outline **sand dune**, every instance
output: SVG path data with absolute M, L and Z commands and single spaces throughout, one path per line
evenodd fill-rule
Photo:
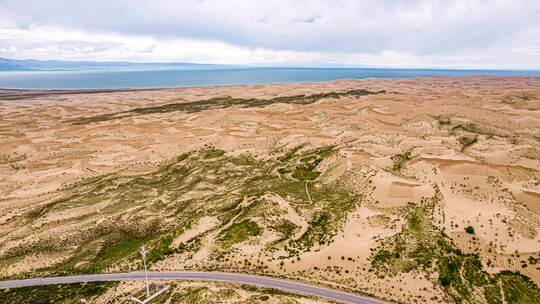
M 22 92 L 19 100 L 0 100 L 0 274 L 5 277 L 55 269 L 78 271 L 90 266 L 109 271 L 137 269 L 136 248 L 143 238 L 151 249 L 166 252 L 150 265 L 153 269 L 232 270 L 283 276 L 374 295 L 382 299 L 407 303 L 453 302 L 452 290 L 441 286 L 436 261 L 429 270 L 414 266 L 404 271 L 402 263 L 414 263 L 406 254 L 419 235 L 439 236 L 466 254 L 478 253 L 483 269 L 494 276 L 501 270 L 517 271 L 540 284 L 540 271 L 535 261 L 540 257 L 540 110 L 540 78 L 507 77 L 409 78 L 405 79 L 351 79 L 320 83 L 231 86 L 66 94 L 47 92 L 38 95 Z M 388 273 L 377 273 L 374 256 L 398 239 L 406 239 L 404 252 L 386 265 Z M 431 213 L 410 222 L 416 205 Z M 466 226 L 474 227 L 474 235 L 464 231 Z M 102 264 L 96 263 L 98 257 L 107 260 Z M 237 100 L 249 100 L 250 105 L 243 104 Z M 422 232 L 410 233 L 411 227 Z

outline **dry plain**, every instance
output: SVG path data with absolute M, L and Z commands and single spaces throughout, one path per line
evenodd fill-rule
M 0 90 L 0 275 L 3 279 L 67 274 L 139 270 L 141 265 L 136 251 L 143 241 L 150 250 L 150 270 L 206 270 L 245 272 L 288 278 L 364 294 L 395 303 L 540 303 L 540 77 L 477 77 L 341 80 L 332 82 L 114 91 L 24 91 Z M 281 295 L 264 296 L 265 291 L 236 289 L 232 302 L 321 303 L 325 301 Z M 181 283 L 175 289 L 184 296 L 203 287 L 205 296 L 194 296 L 192 302 L 216 302 L 217 297 L 231 295 L 229 285 L 204 283 Z M 130 282 L 81 292 L 99 304 L 118 297 L 118 291 L 141 287 Z M 17 290 L 0 291 L 6 299 Z

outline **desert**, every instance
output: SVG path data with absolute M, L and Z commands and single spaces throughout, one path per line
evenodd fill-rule
M 73 274 L 128 272 L 142 269 L 138 249 L 143 242 L 149 250 L 149 271 L 210 271 L 246 273 L 288 279 L 364 295 L 390 303 L 540 303 L 540 77 L 467 76 L 455 77 L 341 79 L 329 82 L 124 90 L 0 90 L 0 275 L 3 280 Z M 251 287 L 209 282 L 168 282 L 171 291 L 155 303 L 193 303 L 194 299 L 210 302 L 330 303 L 326 300 Z M 142 289 L 141 282 L 117 282 L 94 286 L 90 284 L 72 288 L 93 288 L 94 293 L 75 292 L 76 296 L 99 304 L 125 300 L 129 292 Z M 18 300 L 16 294 L 35 290 L 0 289 L 0 298 Z

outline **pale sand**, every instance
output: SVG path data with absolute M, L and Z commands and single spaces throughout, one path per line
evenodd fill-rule
M 399 232 L 401 220 L 392 218 L 393 225 L 387 225 L 378 215 L 433 195 L 433 184 L 442 191 L 444 218 L 436 218 L 438 226 L 446 231 L 459 248 L 467 252 L 480 252 L 483 263 L 493 262 L 492 272 L 504 269 L 519 271 L 540 284 L 539 269 L 531 266 L 522 269 L 519 260 L 540 253 L 540 137 L 540 79 L 483 77 L 342 80 L 324 83 L 188 88 L 91 94 L 51 95 L 25 100 L 0 101 L 0 231 L 0 255 L 23 242 L 31 243 L 52 236 L 66 238 L 103 220 L 98 214 L 105 205 L 71 206 L 57 210 L 52 209 L 36 221 L 27 224 L 20 221 L 20 217 L 33 207 L 46 204 L 63 192 L 63 188 L 88 178 L 117 172 L 134 174 L 148 172 L 181 153 L 212 145 L 233 155 L 248 154 L 263 160 L 275 151 L 288 149 L 303 143 L 315 147 L 337 143 L 341 148 L 339 155 L 320 164 L 322 182 L 336 181 L 346 175 L 365 197 L 355 211 L 351 212 L 331 244 L 302 254 L 299 261 L 286 260 L 286 274 L 275 260 L 264 260 L 270 270 L 305 280 L 350 287 L 384 298 L 412 303 L 417 295 L 419 301 L 429 303 L 432 296 L 442 297 L 442 291 L 429 279 L 413 272 L 393 278 L 377 279 L 367 271 L 371 249 L 377 246 L 377 240 Z M 214 109 L 190 114 L 179 112 L 143 115 L 81 125 L 69 124 L 73 119 L 177 102 L 188 102 L 220 96 L 263 98 L 359 89 L 384 90 L 388 93 L 354 98 L 324 99 L 312 104 L 275 104 L 264 107 Z M 153 266 L 157 269 L 179 269 L 203 266 L 216 248 L 216 218 L 204 217 L 173 241 L 175 245 L 201 235 L 202 247 L 188 262 L 182 255 L 173 255 Z M 265 230 L 264 235 L 233 246 L 239 251 L 236 261 L 257 260 L 262 249 L 279 236 Z M 70 254 L 74 248 L 68 248 L 58 256 L 45 254 L 23 260 L 3 270 L 3 274 L 13 274 L 46 266 Z M 306 215 L 298 213 L 286 198 L 268 194 L 266 198 L 281 210 L 282 216 L 300 227 L 293 237 L 298 238 L 307 228 Z M 392 157 L 412 148 L 412 158 L 399 173 L 392 171 Z M 341 267 L 351 272 L 339 275 L 313 271 L 315 267 Z M 474 127 L 449 129 L 436 118 L 447 117 L 455 124 L 475 123 Z M 464 136 L 477 136 L 477 142 L 463 151 L 458 139 Z M 476 238 L 463 232 L 466 225 L 474 225 Z M 119 220 L 131 221 L 130 210 L 125 210 Z M 364 187 L 367 179 L 372 181 L 373 191 Z M 342 261 L 341 256 L 354 258 L 356 262 Z M 265 219 L 255 219 L 266 227 Z M 522 257 L 512 256 L 517 251 Z M 85 221 L 76 220 L 84 215 Z

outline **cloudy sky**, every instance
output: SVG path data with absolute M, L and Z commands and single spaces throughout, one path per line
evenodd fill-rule
M 343 66 L 366 67 L 420 67 L 540 69 L 540 1 L 536 0 L 328 0 L 129 0 L 0 0 L 0 57 L 19 59 L 33 58 L 38 59 L 137 61 L 174 61 L 275 66 Z

